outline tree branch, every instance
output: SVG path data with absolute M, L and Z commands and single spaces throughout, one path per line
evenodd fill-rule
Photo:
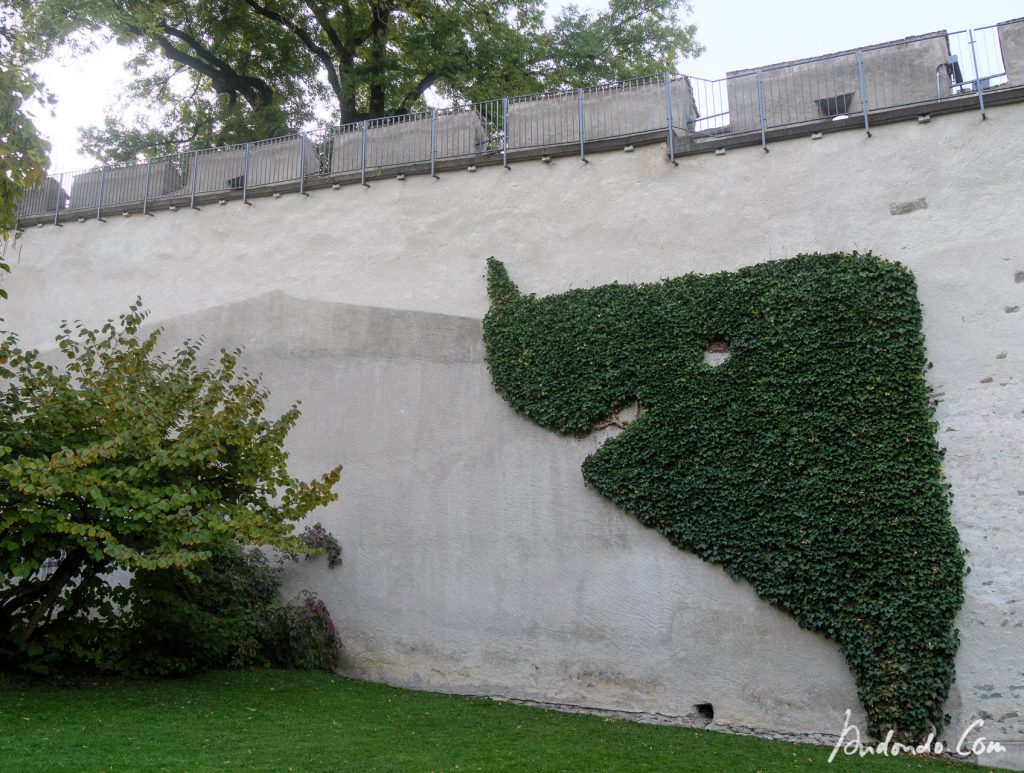
M 209 75 L 213 81 L 215 89 L 221 93 L 240 93 L 253 108 L 257 109 L 270 106 L 274 100 L 274 90 L 261 78 L 239 74 L 229 63 L 217 56 L 191 34 L 164 23 L 160 26 L 167 34 L 184 42 L 212 66 L 205 69 L 195 68 Z M 163 45 L 165 38 L 157 41 L 169 57 L 184 64 L 169 52 L 167 47 Z M 171 45 L 173 52 L 189 56 Z M 193 57 L 188 57 L 194 62 L 201 61 Z
M 350 45 L 345 45 L 332 25 L 325 9 L 320 5 L 309 0 L 305 0 L 304 4 L 313 14 L 315 19 L 335 50 L 343 64 L 351 65 L 353 60 L 355 48 L 365 40 L 362 39 L 356 40 Z
M 232 96 L 240 94 L 252 108 L 257 110 L 272 105 L 274 100 L 274 90 L 261 78 L 239 75 L 229 63 L 218 57 L 192 35 L 165 23 L 160 26 L 169 36 L 179 39 L 196 51 L 196 56 L 181 50 L 166 36 L 158 36 L 153 39 L 167 57 L 210 78 L 216 92 Z M 144 40 L 149 36 L 145 29 L 128 23 L 127 29 Z
M 320 45 L 316 41 L 305 27 L 253 0 L 246 0 L 247 5 L 256 13 L 282 26 L 298 38 L 304 47 L 317 58 L 325 69 L 329 83 L 339 103 L 339 107 L 344 111 L 345 95 L 338 75 L 338 71 L 330 52 Z M 325 25 L 317 19 L 330 39 L 339 41 L 336 48 L 340 46 L 340 41 L 329 24 Z
M 349 36 L 350 43 L 346 44 L 337 33 L 323 6 L 310 0 L 304 0 L 304 4 L 312 13 L 322 31 L 333 47 L 338 62 L 337 69 L 339 77 L 339 89 L 336 93 L 338 99 L 341 122 L 343 124 L 352 122 L 366 116 L 357 111 L 353 94 L 346 92 L 340 85 L 340 72 L 351 72 L 354 65 L 356 48 L 365 41 L 365 36 L 357 37 Z M 346 5 L 342 7 L 342 12 L 347 21 L 346 29 L 351 30 L 352 26 L 351 21 L 350 6 Z
M 403 98 L 395 114 L 401 114 L 410 112 L 411 104 L 420 98 L 426 90 L 432 86 L 439 76 L 438 72 L 430 72 L 424 76 L 420 80 Z
M 17 644 L 20 650 L 28 640 L 42 623 L 44 619 L 59 598 L 66 585 L 78 574 L 84 560 L 87 556 L 85 549 L 79 546 L 66 554 L 53 574 L 43 581 L 43 586 L 48 589 L 37 605 L 35 611 L 18 637 Z

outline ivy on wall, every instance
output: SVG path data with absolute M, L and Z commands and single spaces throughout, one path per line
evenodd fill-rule
M 542 426 L 561 433 L 584 434 L 636 399 L 642 408 L 639 418 L 584 460 L 584 481 L 676 545 L 750 582 L 763 599 L 840 644 L 852 671 L 874 735 L 881 737 L 891 728 L 900 739 L 919 739 L 944 724 L 943 705 L 953 679 L 958 636 L 953 621 L 963 599 L 964 561 L 949 514 L 949 499 L 924 373 L 927 365 L 914 277 L 903 265 L 857 254 L 804 255 L 724 273 L 685 276 L 655 284 L 603 286 L 541 298 L 521 294 L 500 261 L 488 262 L 490 309 L 483 322 L 486 352 L 495 388 L 515 409 Z M 717 367 L 704 363 L 709 349 L 729 349 L 729 358 Z

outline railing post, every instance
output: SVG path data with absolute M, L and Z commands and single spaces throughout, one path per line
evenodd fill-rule
M 502 105 L 502 147 L 503 167 L 509 170 L 508 159 L 509 140 L 508 131 L 508 98 L 503 96 Z
M 250 205 L 247 199 L 249 170 L 250 164 L 250 149 L 251 143 L 246 143 L 245 147 L 245 151 L 243 175 L 243 194 L 242 198 L 243 204 Z
M 975 74 L 975 89 L 978 96 L 980 109 L 983 121 L 987 119 L 984 101 L 983 91 L 981 86 L 977 60 L 974 33 L 974 29 L 969 29 L 969 42 L 971 49 L 972 58 Z
M 105 184 L 106 165 L 100 168 L 100 174 L 99 189 L 97 205 L 96 220 L 102 221 L 101 215 L 101 211 L 103 200 Z
M 438 179 L 438 178 L 435 172 L 436 160 L 436 124 L 437 110 L 432 108 L 431 113 L 430 140 L 431 145 L 430 150 L 430 174 L 432 178 Z
M 763 73 L 760 69 L 756 71 L 756 79 L 759 110 L 759 114 L 761 141 L 762 148 L 768 153 L 768 149 L 766 143 L 766 130 L 767 126 L 764 93 L 764 88 Z
M 869 110 L 864 71 L 864 67 L 863 52 L 859 49 L 856 53 L 856 58 L 858 71 L 859 87 L 861 94 L 861 101 L 864 124 L 864 128 L 869 138 L 872 136 L 869 124 Z
M 148 211 L 148 202 L 151 183 L 152 161 L 150 158 L 147 162 L 147 170 L 144 188 L 143 215 L 151 215 Z
M 198 150 L 193 152 L 192 167 L 192 181 L 190 193 L 190 208 L 195 210 L 195 197 L 197 185 L 198 173 Z
M 664 75 L 666 95 L 667 119 L 667 142 L 670 162 L 675 166 L 679 166 L 675 159 L 674 138 L 674 118 L 671 87 L 671 76 L 667 71 Z
M 63 174 L 58 174 L 55 178 L 57 185 L 56 185 L 54 205 L 54 225 L 60 226 L 58 219 L 61 201 L 62 181 Z
M 584 91 L 582 87 L 577 90 L 578 98 L 578 117 L 579 131 L 580 159 L 585 163 L 589 163 L 585 155 L 585 150 L 584 146 L 585 138 L 584 99 Z
M 368 120 L 363 120 L 362 124 L 361 139 L 361 185 L 368 187 L 366 180 L 366 160 Z
M 306 196 L 307 195 L 304 190 L 305 160 L 304 156 L 305 138 L 302 133 L 297 133 L 297 139 L 299 162 L 299 173 L 300 187 L 299 189 L 300 195 Z

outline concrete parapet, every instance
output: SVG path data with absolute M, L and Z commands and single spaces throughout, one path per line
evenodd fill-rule
M 312 143 L 306 137 L 292 136 L 253 143 L 250 147 L 249 178 L 249 187 L 296 179 L 302 175 L 310 175 L 320 173 L 320 160 Z
M 997 28 L 1003 63 L 1009 86 L 1024 85 L 1024 17 L 999 24 Z
M 307 138 L 294 135 L 249 144 L 248 177 L 248 187 L 253 187 L 298 179 L 302 175 L 318 174 L 320 170 L 320 160 L 313 145 Z M 235 145 L 227 147 L 201 151 L 196 154 L 185 185 L 186 190 L 191 191 L 195 175 L 195 191 L 199 193 L 231 190 L 244 188 L 246 170 L 246 145 Z
M 579 142 L 579 108 L 578 95 L 574 93 L 565 93 L 536 97 L 529 97 L 509 100 L 507 124 L 508 144 L 510 149 L 546 146 Z
M 668 129 L 667 98 L 664 82 L 659 79 L 644 83 L 623 83 L 584 90 L 582 96 L 582 117 L 585 140 L 595 140 Z M 580 142 L 580 96 L 577 91 L 557 94 L 510 100 L 508 118 L 509 149 L 552 146 Z M 690 128 L 698 115 L 689 79 L 684 76 L 671 80 L 673 123 L 677 128 Z
M 150 163 L 141 163 L 115 167 L 99 168 L 74 176 L 70 192 L 70 210 L 94 208 L 100 205 L 113 205 L 124 203 L 141 202 L 145 198 L 155 198 L 180 188 L 182 183 L 179 171 L 171 161 L 158 161 Z
M 862 48 L 865 89 L 861 89 L 856 50 L 727 73 L 727 86 L 731 133 L 760 131 L 760 119 L 757 78 L 760 71 L 763 83 L 764 109 L 767 128 L 778 127 L 859 113 L 863 110 L 862 99 L 866 96 L 869 111 L 934 100 L 939 96 L 949 96 L 951 84 L 944 68 L 940 69 L 949 56 L 948 39 L 945 30 L 902 40 Z
M 429 162 L 431 158 L 431 117 L 428 113 L 370 120 L 365 125 L 366 141 L 366 169 L 373 169 L 404 164 Z M 477 110 L 438 112 L 434 127 L 435 159 L 477 155 L 485 150 L 488 133 Z M 358 171 L 362 168 L 362 148 L 364 125 L 360 123 L 343 126 L 333 132 L 330 172 L 335 173 Z
M 865 48 L 863 52 L 864 62 L 864 75 L 869 110 L 876 110 L 929 101 L 950 95 L 951 82 L 944 66 L 950 55 L 950 46 L 946 30 L 896 43 Z M 860 109 L 859 101 L 855 109 Z
M 16 217 L 20 218 L 65 209 L 67 205 L 67 194 L 61 186 L 58 180 L 52 177 L 47 177 L 44 182 L 25 191 L 18 205 Z
M 435 133 L 435 149 L 437 159 L 443 159 L 475 155 L 485 151 L 490 134 L 479 112 L 475 109 L 448 113 L 437 113 Z

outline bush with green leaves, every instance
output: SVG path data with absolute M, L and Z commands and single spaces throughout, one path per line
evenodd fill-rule
M 170 354 L 157 353 L 160 331 L 139 335 L 146 315 L 138 301 L 127 314 L 96 329 L 65 322 L 57 339 L 57 355 L 67 361 L 62 368 L 45 361 L 36 350 L 22 349 L 15 334 L 0 336 L 0 538 L 0 658 L 15 666 L 40 669 L 68 659 L 87 662 L 98 658 L 97 630 L 137 603 L 136 592 L 171 593 L 178 583 L 198 580 L 214 557 L 225 553 L 233 543 L 276 547 L 284 551 L 307 552 L 292 527 L 312 510 L 334 500 L 340 466 L 309 482 L 289 475 L 284 440 L 300 415 L 295 406 L 275 420 L 264 416 L 267 396 L 258 379 L 239 368 L 239 351 L 221 351 L 216 360 L 202 365 L 201 340 L 188 340 Z M 132 582 L 116 582 L 118 569 L 133 577 Z M 261 584 L 250 592 L 267 593 Z
M 724 273 L 686 276 L 646 285 L 608 285 L 541 298 L 521 294 L 501 263 L 491 258 L 487 279 L 491 305 L 483 323 L 486 354 L 496 390 L 518 411 L 542 426 L 561 433 L 585 434 L 635 399 L 642 414 L 585 460 L 582 475 L 588 484 L 676 545 L 750 582 L 761 598 L 840 644 L 855 677 L 860 698 L 876 736 L 892 729 L 900 739 L 924 737 L 932 724 L 941 729 L 958 643 L 954 620 L 963 598 L 964 558 L 949 513 L 950 499 L 924 373 L 927 365 L 914 277 L 906 267 L 867 254 L 804 255 Z M 730 359 L 714 367 L 705 362 L 706 350 L 729 349 Z
M 184 675 L 211 668 L 262 666 L 316 670 L 333 670 L 338 666 L 341 640 L 324 603 L 308 590 L 288 602 L 280 597 L 281 566 L 269 560 L 261 550 L 231 542 L 196 569 L 196 577 L 188 578 L 180 569 L 137 572 L 132 582 L 132 603 L 108 630 L 106 640 L 96 644 L 97 664 L 104 671 L 164 676 Z

